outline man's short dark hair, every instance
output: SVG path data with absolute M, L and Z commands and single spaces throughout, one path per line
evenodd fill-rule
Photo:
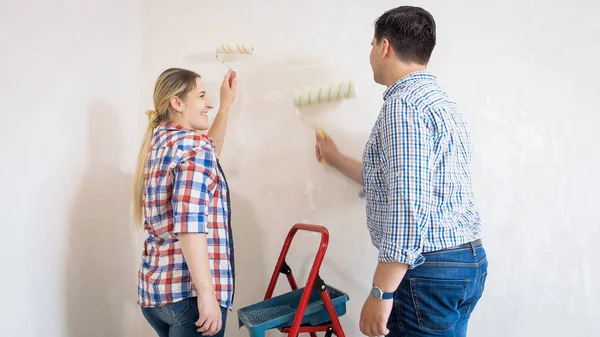
M 384 38 L 388 39 L 393 49 L 402 61 L 423 64 L 428 63 L 436 42 L 436 28 L 433 16 L 428 12 L 420 7 L 406 6 L 402 6 L 388 10 L 375 21 L 375 30 L 374 37 L 379 42 Z

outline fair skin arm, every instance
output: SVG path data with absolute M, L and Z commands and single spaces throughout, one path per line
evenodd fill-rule
M 207 135 L 213 139 L 213 145 L 215 146 L 217 155 L 220 155 L 224 144 L 226 131 L 228 122 L 228 118 L 230 107 L 235 98 L 237 84 L 237 80 L 235 77 L 232 81 L 231 88 L 229 85 L 229 81 L 232 74 L 231 69 L 225 76 L 220 88 L 220 106 L 217 114 Z
M 344 155 L 340 153 L 332 139 L 326 135 L 321 135 L 317 133 L 317 141 L 315 149 L 317 160 L 325 159 L 327 163 L 349 178 L 361 185 L 362 185 L 362 163 L 359 161 Z M 360 326 L 361 332 L 367 336 L 383 336 L 390 332 L 386 326 L 393 304 L 393 300 L 375 300 L 372 296 L 368 296 L 365 302 L 361 313 Z M 408 269 L 408 265 L 396 262 L 379 262 L 374 275 L 373 284 L 378 286 L 385 292 L 393 292 L 399 285 Z
M 383 336 L 388 334 L 387 324 L 394 300 L 375 300 L 370 294 L 366 300 L 361 311 L 360 330 L 365 336 Z M 389 263 L 385 262 L 379 262 L 374 275 L 373 284 L 378 286 L 385 292 L 392 292 L 397 289 L 405 274 L 408 268 L 408 265 L 396 262 Z
M 327 135 L 322 135 L 318 132 L 316 136 L 317 140 L 317 143 L 315 148 L 317 156 L 317 160 L 325 159 L 328 164 L 336 169 L 350 179 L 362 186 L 362 162 L 340 153 L 332 139 Z
M 199 316 L 195 324 L 204 336 L 211 336 L 222 330 L 222 312 L 216 296 L 210 263 L 207 236 L 210 202 L 214 195 L 209 187 L 215 183 L 218 176 L 215 170 L 216 163 L 211 147 L 206 143 L 202 143 L 189 157 L 182 159 L 175 176 L 172 197 L 172 207 L 174 218 L 173 231 L 177 236 L 185 262 L 189 270 L 189 275 L 197 292 L 197 304 Z
M 198 292 L 198 307 L 200 315 L 196 323 L 199 332 L 206 336 L 210 336 L 221 330 L 222 326 L 222 319 L 221 310 L 216 300 L 209 263 L 206 234 L 200 233 L 179 233 L 178 236 L 182 251 L 189 269 L 196 288 Z

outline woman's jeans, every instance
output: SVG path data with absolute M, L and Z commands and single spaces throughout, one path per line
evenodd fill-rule
M 483 293 L 487 274 L 488 264 L 484 248 L 480 245 L 468 244 L 469 248 L 458 248 L 424 254 L 425 263 L 413 269 L 408 270 L 394 296 L 394 305 L 387 326 L 390 332 L 386 337 L 413 337 L 442 336 L 465 337 L 470 316 Z
M 194 324 L 200 319 L 196 297 L 193 297 L 160 307 L 146 308 L 142 308 L 142 312 L 149 323 L 157 333 L 159 337 L 201 337 L 203 334 L 197 331 L 198 327 Z M 221 307 L 222 317 L 222 327 L 220 332 L 216 333 L 213 337 L 223 337 L 226 325 L 227 309 Z

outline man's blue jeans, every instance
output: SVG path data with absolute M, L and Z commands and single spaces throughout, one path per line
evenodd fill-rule
M 159 307 L 149 308 L 142 308 L 142 312 L 147 320 L 157 333 L 158 337 L 201 337 L 203 333 L 197 332 L 198 327 L 194 324 L 199 318 L 198 306 L 196 297 L 192 297 L 174 303 Z M 227 309 L 221 307 L 222 317 L 222 330 L 211 337 L 223 337 L 226 325 Z
M 470 248 L 461 248 L 423 254 L 426 258 L 425 263 L 407 272 L 396 292 L 393 300 L 394 304 L 387 326 L 390 331 L 387 337 L 410 337 L 443 336 L 466 337 L 468 321 L 483 292 L 487 275 L 488 264 L 485 249 L 481 246 L 470 245 Z

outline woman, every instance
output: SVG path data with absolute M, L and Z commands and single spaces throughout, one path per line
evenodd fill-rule
M 218 159 L 224 140 L 230 106 L 234 100 L 236 91 L 236 80 L 229 71 L 225 76 L 220 89 L 220 108 L 209 130 L 208 111 L 213 107 L 200 76 L 192 71 L 177 68 L 164 71 L 157 80 L 154 91 L 154 109 L 147 112 L 149 124 L 140 150 L 136 172 L 134 214 L 137 222 L 143 225 L 146 234 L 138 285 L 138 302 L 145 317 L 160 337 L 209 336 L 224 336 L 227 311 L 231 309 L 234 289 L 233 242 L 230 224 L 230 210 L 228 186 Z M 207 135 L 200 132 L 207 130 Z

